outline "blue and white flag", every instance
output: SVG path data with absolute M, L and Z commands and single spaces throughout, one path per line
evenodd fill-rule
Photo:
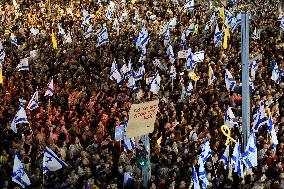
M 189 34 L 194 32 L 195 25 L 193 24 L 195 23 L 191 23 L 191 24 L 187 30 L 186 32 L 186 36 L 187 38 Z
M 144 64 L 142 64 L 137 73 L 135 76 L 135 80 L 141 80 L 142 79 L 144 74 L 145 74 L 145 69 Z
M 200 186 L 197 173 L 195 168 L 193 165 L 193 181 L 194 189 L 200 189 Z
M 234 167 L 234 172 L 237 172 L 242 178 L 243 176 L 243 164 L 242 162 L 241 147 L 238 139 L 237 141 L 234 148 L 232 156 L 231 161 Z
M 238 0 L 230 0 L 232 4 L 235 4 L 237 1 Z
M 68 166 L 67 165 L 63 160 L 59 159 L 57 155 L 50 149 L 47 147 L 45 147 L 43 161 L 43 168 L 42 170 L 44 175 L 47 172 L 51 172 L 56 171 L 63 168 L 64 167 Z
M 153 77 L 151 82 L 150 83 L 150 88 L 149 86 L 150 90 L 149 88 L 150 92 L 151 92 L 156 95 L 156 93 L 157 95 L 160 89 L 160 83 L 161 79 L 159 75 L 158 71 L 157 71 L 154 77 Z
M 127 87 L 133 89 L 133 90 L 136 89 L 136 82 L 135 77 L 132 71 L 131 73 L 128 80 Z
M 218 23 L 216 26 L 214 37 L 214 44 L 216 48 L 221 41 L 222 34 L 219 30 Z
M 18 72 L 19 71 L 29 71 L 29 63 L 28 62 L 29 58 L 23 58 L 25 59 L 21 59 L 19 64 L 18 64 L 16 68 Z
M 147 55 L 147 51 L 145 45 L 143 48 L 142 46 L 141 53 L 140 58 L 139 59 L 140 64 L 141 63 L 146 60 Z
M 142 20 L 141 25 L 141 30 L 135 38 L 134 41 L 135 46 L 136 44 L 136 48 L 141 49 L 146 48 L 147 43 L 148 44 L 150 37 L 149 39 L 149 35 L 148 32 L 146 28 L 146 24 L 144 20 Z
M 250 77 L 249 79 L 249 85 L 251 89 L 252 92 L 255 92 L 255 89 L 253 81 Z
M 24 188 L 29 185 L 31 184 L 28 176 L 25 170 L 23 165 L 20 160 L 18 156 L 18 154 L 15 154 L 13 169 L 12 177 L 12 181 L 18 184 L 22 187 Z
M 18 111 L 14 117 L 14 119 L 12 121 L 11 125 L 11 129 L 16 133 L 17 133 L 17 129 L 16 125 L 20 123 L 25 123 L 29 124 L 25 110 L 23 106 L 20 106 Z
M 174 29 L 176 26 L 177 22 L 177 18 L 175 17 L 171 19 L 168 25 L 168 27 Z
M 4 60 L 6 55 L 5 50 L 3 47 L 1 40 L 0 43 L 0 68 L 2 68 L 4 64 Z
M 233 14 L 229 11 L 225 9 L 224 11 L 225 17 L 225 23 L 224 24 L 228 27 L 230 27 L 233 19 Z
M 164 24 L 162 32 L 163 38 L 164 36 L 164 45 L 165 47 L 168 46 L 168 45 L 171 41 L 169 27 L 170 26 L 166 23 L 167 24 Z
M 114 11 L 115 11 L 116 5 L 113 1 L 110 1 L 106 12 L 106 17 L 110 20 Z
M 283 15 L 280 19 L 279 17 L 280 25 L 281 29 L 284 29 L 284 17 Z
M 161 64 L 159 59 L 156 58 L 153 62 L 154 67 L 155 66 L 159 66 Z
M 50 83 L 49 82 L 48 87 L 46 91 L 44 96 L 53 96 L 54 92 L 53 78 L 52 76 Z
M 174 66 L 175 65 L 171 65 L 170 70 L 170 77 L 172 78 L 176 78 L 176 70 Z
M 220 159 L 221 163 L 222 161 L 224 165 L 224 167 L 225 170 L 229 170 L 229 147 L 230 149 L 229 143 L 226 147 L 226 148 L 223 154 Z
M 210 146 L 210 144 L 208 139 L 207 137 L 202 148 L 202 151 L 200 155 L 203 160 L 203 161 L 205 164 L 207 160 L 211 155 L 212 157 L 212 152 Z
M 197 51 L 199 52 L 195 52 L 192 57 L 192 61 L 195 63 L 202 62 L 204 60 L 205 56 L 205 51 Z
M 11 43 L 18 47 L 19 49 L 19 45 L 16 37 L 12 32 L 10 38 L 11 39 Z
M 119 141 L 123 140 L 124 136 L 124 125 L 120 125 L 120 126 L 115 127 L 115 141 Z
M 251 132 L 250 137 L 249 137 L 247 145 L 245 149 L 243 160 L 244 163 L 247 168 L 252 168 L 257 166 L 257 153 L 256 140 L 255 133 L 253 132 Z
M 260 106 L 257 111 L 258 112 L 254 115 L 253 122 L 253 132 L 258 132 L 258 130 L 260 127 L 261 126 L 267 123 L 267 119 L 265 113 L 265 106 L 263 100 L 260 104 Z
M 183 30 L 180 41 L 180 46 L 183 51 L 186 44 L 186 34 Z
M 38 102 L 38 89 L 36 89 L 36 91 L 33 95 L 30 101 L 29 102 L 28 107 L 27 105 L 27 109 L 29 109 L 31 111 L 39 107 Z
M 167 48 L 167 52 L 166 52 L 169 57 L 171 63 L 173 64 L 175 61 L 175 56 L 173 50 L 172 45 L 169 44 Z
M 192 82 L 190 81 L 188 85 L 188 86 L 185 87 L 185 91 L 186 95 L 191 96 L 193 88 Z
M 205 171 L 203 159 L 200 157 L 199 158 L 198 162 L 199 166 L 199 179 L 201 180 L 202 184 L 202 189 L 206 189 L 209 184 L 209 183 L 206 171 Z
M 184 9 L 187 10 L 194 10 L 194 0 L 187 0 L 184 6 Z
M 236 118 L 233 112 L 231 107 L 228 107 L 227 111 L 224 116 L 224 125 L 225 125 L 232 128 L 237 128 L 239 126 Z
M 193 54 L 191 50 L 191 48 L 188 49 L 187 62 L 186 66 L 188 70 L 193 71 L 194 71 L 195 68 L 197 63 L 193 61 Z
M 98 43 L 97 41 L 96 47 L 102 46 L 103 45 L 109 42 L 108 34 L 106 26 L 106 24 L 103 24 L 103 26 L 99 32 L 97 33 L 98 39 Z
M 125 61 L 124 59 L 124 63 L 120 70 L 120 73 L 124 76 L 125 76 L 128 70 L 127 65 L 125 62 Z
M 275 62 L 272 72 L 272 74 L 271 79 L 277 83 L 275 84 L 280 84 L 280 71 L 276 62 Z
M 253 61 L 252 61 L 251 65 L 250 63 L 251 74 L 250 74 L 253 81 L 255 80 L 255 77 L 256 71 L 258 67 L 258 65 L 255 60 Z
M 91 37 L 91 36 L 93 32 L 93 28 L 92 24 L 89 24 L 89 26 L 87 30 L 84 34 L 85 38 L 87 38 Z
M 86 9 L 82 6 L 84 5 L 81 5 L 82 12 L 83 14 L 84 20 L 86 23 L 90 23 L 89 22 L 91 18 L 91 17 L 88 12 L 89 11 L 85 10 Z
M 126 152 L 130 150 L 134 150 L 136 147 L 135 139 L 134 137 L 130 138 L 127 138 L 126 136 L 126 132 L 128 124 L 128 121 L 125 121 L 124 126 L 125 130 L 124 131 L 124 140 L 123 138 L 124 142 L 124 151 Z
M 59 33 L 61 37 L 65 38 L 66 34 L 63 28 L 59 22 L 57 26 L 58 26 L 58 33 Z
M 117 85 L 118 84 L 123 80 L 123 76 L 122 75 L 118 69 L 116 69 L 110 73 L 110 79 L 114 81 L 116 81 Z
M 273 118 L 272 117 L 271 112 L 269 112 L 269 116 L 267 121 L 268 131 L 270 132 L 271 136 L 271 143 L 274 148 L 276 148 L 277 144 L 278 146 L 278 141 L 276 133 L 273 122 Z
M 233 91 L 236 86 L 236 82 L 231 73 L 226 69 L 225 70 L 225 81 L 227 90 L 232 91 Z

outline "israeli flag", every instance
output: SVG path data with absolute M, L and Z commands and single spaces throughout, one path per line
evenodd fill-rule
M 200 51 L 195 53 L 194 53 L 192 57 L 192 61 L 195 63 L 202 62 L 204 60 L 205 56 L 205 51 Z
M 141 63 L 146 60 L 147 54 L 146 47 L 142 47 L 141 52 L 140 58 L 139 59 L 140 64 Z
M 147 31 L 143 31 L 143 29 L 136 37 L 134 41 L 134 43 L 138 49 L 142 49 L 145 48 L 149 41 L 149 36 Z
M 280 25 L 281 29 L 284 29 L 284 16 L 283 16 L 278 20 L 280 21 Z
M 187 0 L 187 1 L 184 6 L 184 9 L 187 10 L 194 10 L 194 0 Z
M 200 157 L 199 158 L 198 162 L 199 166 L 199 179 L 201 180 L 202 184 L 202 188 L 205 189 L 206 189 L 209 184 L 209 183 L 206 171 L 205 171 L 203 159 Z
M 92 24 L 90 24 L 87 30 L 84 34 L 85 38 L 89 38 L 92 34 L 93 32 L 93 28 Z
M 229 170 L 229 147 L 230 149 L 229 143 L 226 147 L 226 148 L 223 155 L 221 156 L 220 161 L 223 162 L 224 166 L 225 171 L 226 170 Z
M 234 167 L 234 172 L 237 172 L 242 178 L 243 176 L 243 164 L 242 162 L 241 147 L 238 139 L 237 141 L 234 148 L 232 156 L 231 161 Z
M 271 79 L 277 83 L 275 84 L 280 84 L 280 71 L 276 62 L 275 62 L 272 72 L 272 74 Z
M 187 30 L 186 32 L 186 36 L 187 38 L 189 34 L 194 32 L 195 25 L 196 24 L 192 23 L 191 24 Z
M 54 92 L 53 78 L 52 76 L 50 83 L 49 82 L 48 87 L 46 91 L 44 96 L 53 96 Z
M 52 150 L 47 147 L 45 147 L 43 161 L 43 174 L 45 174 L 47 172 L 53 172 L 63 168 L 64 167 L 68 166 L 67 165 L 65 162 L 58 158 L 58 157 Z
M 88 12 L 89 11 L 85 10 L 86 9 L 82 6 L 84 5 L 81 5 L 81 8 L 83 15 L 85 23 L 87 23 L 88 24 L 91 18 L 91 17 Z
M 186 34 L 183 30 L 181 37 L 180 44 L 182 50 L 184 50 L 184 46 L 186 45 Z
M 233 91 L 236 86 L 236 82 L 233 77 L 231 73 L 226 69 L 225 70 L 225 81 L 227 90 L 232 91 Z
M 278 146 L 278 141 L 276 133 L 273 122 L 273 118 L 272 117 L 271 112 L 269 112 L 269 116 L 267 122 L 268 130 L 271 134 L 271 142 L 273 147 L 276 148 L 277 144 Z
M 145 68 L 143 64 L 142 64 L 137 73 L 135 77 L 135 80 L 141 80 L 142 79 L 144 74 L 145 74 Z
M 132 63 L 130 59 L 128 62 L 127 69 L 127 73 L 126 74 L 129 78 L 132 73 L 133 75 L 133 72 Z
M 170 26 L 166 23 L 167 24 L 164 24 L 162 32 L 162 34 L 164 38 L 164 46 L 167 46 L 171 41 L 169 27 Z
M 252 168 L 257 166 L 257 153 L 256 140 L 255 133 L 253 132 L 251 132 L 248 142 L 248 143 L 245 149 L 243 160 L 244 163 L 247 168 Z
M 29 102 L 28 107 L 27 105 L 27 109 L 29 109 L 31 111 L 39 107 L 38 102 L 38 88 L 35 93 L 33 95 L 30 101 Z
M 176 27 L 177 19 L 176 17 L 175 17 L 171 19 L 168 25 L 168 27 L 174 29 Z
M 120 126 L 115 127 L 115 141 L 119 141 L 123 140 L 125 132 L 124 134 L 124 125 L 120 125 Z
M 127 65 L 125 62 L 125 61 L 124 59 L 124 63 L 120 70 L 121 75 L 125 76 L 128 70 Z
M 11 43 L 18 47 L 19 47 L 18 42 L 16 37 L 12 32 L 10 37 L 11 39 Z
M 0 43 L 0 68 L 2 68 L 4 64 L 4 60 L 6 55 L 5 50 L 3 47 L 1 40 Z
M 260 106 L 257 111 L 258 112 L 254 115 L 253 122 L 253 132 L 258 132 L 259 127 L 267 123 L 267 119 L 265 115 L 265 108 L 263 100 L 260 104 Z
M 24 188 L 29 185 L 31 184 L 28 176 L 25 170 L 23 165 L 20 160 L 17 153 L 15 155 L 13 169 L 12 177 L 12 181 L 18 184 L 22 187 Z
M 193 60 L 193 54 L 191 50 L 191 48 L 189 48 L 188 51 L 187 59 L 187 63 L 186 66 L 188 70 L 193 71 L 194 71 L 195 68 L 197 63 Z
M 212 152 L 210 146 L 210 144 L 208 139 L 207 137 L 202 148 L 202 151 L 200 155 L 203 160 L 203 161 L 205 164 L 207 160 L 211 155 L 212 157 Z
M 222 33 L 219 31 L 219 28 L 217 24 L 216 27 L 214 37 L 214 44 L 216 48 L 221 41 L 222 34 L 221 36 Z
M 126 136 L 126 132 L 128 124 L 128 121 L 125 121 L 124 126 L 125 130 L 124 131 L 124 140 L 123 138 L 124 142 L 124 151 L 127 152 L 130 150 L 134 150 L 136 147 L 135 139 L 134 137 L 130 138 L 127 138 Z
M 270 111 L 269 114 L 267 122 L 267 127 L 269 128 L 267 128 L 269 132 L 271 132 L 273 127 L 274 127 L 273 120 L 271 113 Z
M 200 186 L 197 173 L 195 168 L 193 165 L 193 181 L 194 189 L 200 189 Z
M 232 18 L 233 20 L 233 15 L 230 11 L 226 10 L 224 10 L 225 18 L 225 24 L 228 28 L 229 27 L 231 26 Z
M 253 61 L 252 61 L 251 65 L 250 63 L 251 75 L 250 73 L 252 80 L 255 80 L 255 77 L 256 71 L 258 67 L 258 65 L 255 60 Z
M 151 82 L 150 83 L 150 92 L 151 92 L 156 95 L 156 93 L 157 95 L 160 89 L 160 83 L 161 79 L 159 75 L 158 71 L 157 71 L 154 77 L 153 77 Z
M 249 85 L 253 93 L 255 90 L 255 89 L 253 81 L 250 77 L 249 80 Z
M 16 68 L 18 72 L 19 71 L 29 71 L 29 63 L 28 62 L 29 58 L 23 58 L 25 59 L 21 59 L 20 63 L 18 64 Z
M 154 67 L 155 66 L 159 66 L 161 64 L 159 59 L 156 58 L 153 62 Z
M 118 69 L 116 69 L 110 73 L 110 79 L 117 82 L 118 85 L 123 79 L 123 77 Z
M 173 50 L 172 45 L 169 44 L 167 48 L 167 52 L 166 52 L 169 57 L 171 63 L 173 64 L 175 62 L 175 58 Z
M 176 78 L 176 70 L 174 66 L 175 65 L 171 65 L 170 70 L 170 77 L 172 78 Z
M 193 90 L 193 86 L 191 80 L 188 85 L 188 86 L 185 87 L 185 91 L 186 95 L 191 96 Z
M 11 124 L 11 129 L 16 133 L 17 133 L 17 129 L 16 125 L 21 123 L 25 123 L 29 124 L 25 110 L 23 106 L 20 106 L 18 111 L 14 117 L 14 118 Z
M 82 30 L 85 31 L 86 31 L 86 29 L 88 25 L 86 21 L 84 20 L 83 19 L 81 26 Z
M 136 81 L 133 73 L 132 71 L 128 80 L 127 87 L 134 90 L 135 88 L 136 90 Z
M 231 107 L 228 107 L 227 111 L 224 116 L 224 125 L 225 125 L 232 128 L 237 128 L 239 126 L 237 122 L 237 120 L 233 112 Z
M 96 46 L 96 47 L 103 46 L 101 45 L 105 44 L 109 42 L 108 34 L 106 26 L 106 24 L 103 24 L 103 26 L 99 32 L 97 34 L 98 38 L 98 42 Z

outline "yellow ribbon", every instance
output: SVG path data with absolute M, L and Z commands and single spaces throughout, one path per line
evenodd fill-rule
M 231 130 L 228 126 L 224 125 L 222 125 L 221 128 L 222 133 L 227 137 L 226 142 L 225 144 L 228 145 L 230 141 L 237 143 L 235 142 L 237 141 L 230 136 L 231 134 Z

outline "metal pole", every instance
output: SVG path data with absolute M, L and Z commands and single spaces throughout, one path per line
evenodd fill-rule
M 241 40 L 242 50 L 241 54 L 242 62 L 242 123 L 243 143 L 243 147 L 244 149 L 247 144 L 248 138 L 249 138 L 250 128 L 250 96 L 249 75 L 249 14 L 245 12 L 242 12 L 241 17 Z
M 143 135 L 142 137 L 142 141 L 145 148 L 148 154 L 147 155 L 147 162 L 145 166 L 143 167 L 142 168 L 143 185 L 143 188 L 149 188 L 149 185 L 151 177 L 151 171 L 150 154 L 150 144 L 149 135 L 147 134 L 148 135 Z

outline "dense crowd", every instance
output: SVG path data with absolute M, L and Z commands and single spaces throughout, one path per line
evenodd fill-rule
M 239 1 L 235 4 L 229 3 L 224 7 L 236 16 L 238 11 L 245 9 L 251 14 L 250 25 L 250 34 L 256 28 L 260 30 L 260 39 L 250 40 L 250 58 L 262 53 L 262 59 L 257 60 L 258 67 L 254 82 L 255 89 L 251 95 L 251 113 L 255 114 L 262 100 L 267 108 L 270 108 L 279 143 L 276 148 L 272 147 L 266 126 L 262 126 L 257 133 L 258 165 L 241 178 L 234 171 L 228 172 L 219 160 L 225 149 L 225 138 L 220 129 L 224 122 L 224 113 L 231 106 L 241 128 L 241 91 L 227 91 L 224 78 L 224 69 L 227 68 L 237 80 L 237 85 L 241 87 L 241 44 L 240 25 L 232 32 L 228 41 L 228 48 L 215 47 L 213 42 L 215 27 L 211 26 L 205 31 L 205 26 L 210 20 L 217 7 L 222 7 L 221 2 L 195 1 L 194 11 L 185 11 L 183 7 L 184 1 L 155 1 L 149 0 L 125 1 L 112 0 L 117 6 L 110 19 L 105 16 L 109 1 L 60 1 L 20 0 L 17 11 L 11 2 L 1 4 L 0 13 L 0 38 L 6 54 L 3 66 L 3 81 L 0 94 L 0 188 L 15 188 L 19 186 L 11 180 L 14 155 L 18 152 L 31 181 L 30 188 L 62 188 L 84 188 L 88 182 L 91 188 L 142 188 L 142 171 L 137 165 L 135 150 L 124 151 L 123 144 L 114 140 L 116 126 L 123 124 L 128 118 L 128 112 L 132 103 L 146 102 L 155 99 L 160 100 L 154 132 L 150 134 L 151 159 L 151 171 L 150 188 L 189 188 L 192 184 L 192 166 L 197 165 L 197 159 L 205 139 L 209 138 L 212 155 L 205 164 L 209 182 L 208 188 L 284 188 L 284 124 L 284 83 L 276 84 L 271 78 L 273 63 L 277 62 L 280 69 L 284 69 L 283 50 L 283 37 L 280 27 L 278 5 L 274 0 Z M 191 47 L 194 52 L 205 50 L 205 58 L 203 62 L 198 63 L 195 73 L 199 78 L 198 82 L 193 81 L 194 87 L 191 95 L 186 96 L 182 95 L 184 85 L 191 81 L 186 68 L 186 59 L 176 59 L 175 64 L 177 76 L 172 82 L 169 71 L 171 65 L 161 32 L 162 26 L 174 17 L 178 18 L 175 29 L 170 29 L 171 43 L 175 56 L 181 50 L 180 39 L 182 31 L 188 28 L 192 22 L 198 25 L 197 31 L 187 36 L 185 49 Z M 142 80 L 137 81 L 137 89 L 133 90 L 127 87 L 127 79 L 119 84 L 111 80 L 109 74 L 114 58 L 120 69 L 125 62 L 131 61 L 135 72 L 141 67 L 140 52 L 132 42 L 140 30 L 142 20 L 145 20 L 150 39 L 147 45 L 147 55 L 143 62 L 146 71 Z M 17 134 L 11 130 L 11 123 L 19 106 L 19 97 L 29 101 L 38 86 L 40 92 L 39 101 L 40 107 L 32 111 L 26 110 L 29 124 L 19 124 Z M 85 37 L 81 25 L 83 20 L 81 5 L 90 13 L 94 33 L 106 23 L 110 41 L 106 44 L 96 48 L 97 38 L 93 33 L 90 38 Z M 53 150 L 69 166 L 56 172 L 50 172 L 43 177 L 41 167 L 43 150 L 46 145 Z M 157 70 L 161 77 L 161 89 L 157 95 L 151 93 L 145 79 L 154 76 Z M 72 43 L 65 43 L 58 30 L 58 23 L 67 31 L 72 31 Z M 29 71 L 16 71 L 17 64 L 25 57 L 29 57 Z M 55 90 L 53 97 L 44 96 L 48 83 L 53 75 Z M 208 86 L 208 64 L 212 67 L 216 80 Z M 9 41 L 11 32 L 17 37 L 19 48 Z M 242 136 L 239 128 L 234 128 L 231 134 L 235 139 Z M 53 48 L 51 36 L 54 31 L 57 40 L 58 48 Z M 120 27 L 119 32 L 113 27 L 114 18 L 118 18 Z M 124 181 L 125 172 L 132 176 L 131 182 Z M 30 28 L 37 28 L 40 32 L 35 35 L 30 32 Z M 152 62 L 158 58 L 162 66 L 156 67 Z M 218 17 L 217 22 L 221 29 L 224 21 Z M 35 50 L 38 55 L 30 57 L 30 52 Z M 156 140 L 163 136 L 160 145 Z M 234 145 L 229 149 L 232 153 Z

